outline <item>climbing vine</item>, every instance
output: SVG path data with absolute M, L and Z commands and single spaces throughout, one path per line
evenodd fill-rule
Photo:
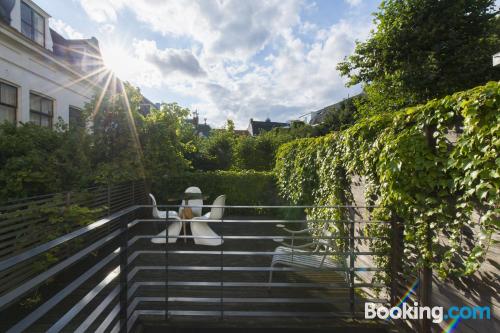
M 378 206 L 371 212 L 374 220 L 387 221 L 398 219 L 404 223 L 404 250 L 406 258 L 412 258 L 415 267 L 431 267 L 443 278 L 453 275 L 468 275 L 476 271 L 484 259 L 494 234 L 499 228 L 500 207 L 498 203 L 500 196 L 500 82 L 491 82 L 486 85 L 394 113 L 380 114 L 361 120 L 349 129 L 319 138 L 304 139 L 293 141 L 280 147 L 276 165 L 278 189 L 283 197 L 293 203 L 324 205 L 339 205 L 352 203 L 351 180 L 352 176 L 360 176 L 364 178 L 366 202 Z M 310 218 L 343 219 L 340 210 L 327 212 L 319 210 L 308 211 Z M 388 236 L 390 228 L 373 225 L 365 230 L 370 236 Z M 376 240 L 371 244 L 375 251 L 389 251 L 387 241 Z M 379 265 L 387 265 L 387 259 L 375 259 Z M 344 232 L 340 223 L 336 231 Z

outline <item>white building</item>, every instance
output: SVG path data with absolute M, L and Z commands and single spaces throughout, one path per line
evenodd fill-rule
M 102 74 L 90 75 L 103 67 L 98 42 L 95 38 L 82 40 L 67 40 L 49 28 L 49 15 L 31 0 L 0 0 L 0 123 L 6 120 L 17 123 L 33 122 L 42 126 L 52 127 L 60 118 L 71 126 L 79 123 L 79 117 L 82 109 L 95 93 L 96 85 L 102 82 Z

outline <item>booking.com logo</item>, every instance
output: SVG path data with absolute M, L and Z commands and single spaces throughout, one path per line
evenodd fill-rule
M 455 319 L 467 320 L 472 319 L 491 319 L 491 310 L 489 306 L 473 306 L 475 307 L 467 306 L 451 306 L 445 314 L 444 308 L 439 306 L 430 307 L 426 306 L 419 306 L 416 301 L 412 306 L 407 303 L 403 303 L 402 306 L 388 308 L 384 306 L 379 306 L 375 303 L 366 302 L 365 305 L 365 319 L 372 319 L 376 318 L 383 319 L 430 319 L 435 323 L 440 323 L 444 320 Z
M 421 306 L 415 301 L 412 306 L 406 302 L 410 299 L 411 293 L 415 291 L 419 284 L 418 278 L 405 294 L 396 306 L 389 308 L 373 303 L 365 302 L 365 319 L 372 319 L 377 318 L 386 320 L 395 319 L 430 319 L 435 323 L 439 323 L 450 320 L 442 332 L 451 332 L 458 324 L 461 320 L 478 319 L 491 319 L 491 310 L 489 306 L 452 306 L 445 312 L 444 308 L 439 306 L 431 307 L 425 306 Z

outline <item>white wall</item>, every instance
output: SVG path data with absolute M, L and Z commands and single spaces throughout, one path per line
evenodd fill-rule
M 57 122 L 59 117 L 68 123 L 69 115 L 69 106 L 81 108 L 91 99 L 94 93 L 94 89 L 89 83 L 81 82 L 72 85 L 79 77 L 53 62 L 50 54 L 41 54 L 26 46 L 27 41 L 22 40 L 12 32 L 6 31 L 4 27 L 0 27 L 0 80 L 18 87 L 18 106 L 16 118 L 18 122 L 29 122 L 29 95 L 31 90 L 54 100 L 54 113 L 53 124 Z

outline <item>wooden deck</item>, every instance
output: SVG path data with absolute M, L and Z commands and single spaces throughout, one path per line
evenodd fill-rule
M 142 250 L 157 252 L 139 255 L 133 262 L 131 268 L 141 266 L 147 267 L 160 266 L 164 267 L 167 259 L 164 252 L 167 247 L 169 251 L 190 251 L 186 254 L 175 253 L 168 256 L 168 264 L 179 269 L 183 266 L 201 267 L 194 271 L 172 270 L 167 273 L 160 269 L 144 269 L 137 272 L 132 283 L 153 282 L 153 285 L 139 287 L 133 297 L 145 300 L 137 304 L 136 310 L 145 310 L 168 311 L 172 314 L 167 322 L 164 316 L 142 316 L 138 327 L 147 328 L 148 333 L 152 327 L 171 326 L 189 328 L 195 328 L 197 323 L 216 322 L 218 327 L 239 326 L 244 322 L 246 327 L 281 327 L 294 328 L 328 327 L 365 326 L 373 328 L 373 323 L 357 323 L 337 317 L 349 312 L 349 289 L 344 273 L 331 271 L 274 272 L 273 281 L 282 285 L 270 289 L 264 285 L 268 280 L 270 272 L 254 271 L 205 271 L 202 267 L 240 267 L 260 269 L 270 267 L 272 255 L 231 254 L 231 251 L 272 252 L 279 244 L 271 239 L 225 239 L 223 246 L 213 247 L 195 245 L 191 238 L 186 242 L 179 238 L 175 244 L 154 244 L 148 239 L 140 239 L 129 249 L 129 253 Z M 216 224 L 212 227 L 220 236 L 279 236 L 284 231 L 273 224 L 250 222 Z M 161 225 L 144 223 L 137 226 L 134 234 L 151 235 L 159 233 L 164 229 Z M 250 217 L 232 216 L 227 219 L 265 219 L 262 217 Z M 316 285 L 336 284 L 338 288 L 309 287 Z M 287 225 L 291 229 L 300 229 L 303 225 Z M 171 301 L 167 305 L 164 300 L 167 294 Z M 247 286 L 232 286 L 236 282 Z M 202 251 L 216 251 L 212 254 L 207 254 Z M 167 290 L 165 283 L 168 279 L 170 285 Z M 356 311 L 364 311 L 359 305 Z M 195 285 L 176 285 L 190 283 Z M 207 315 L 200 315 L 207 311 Z M 210 285 L 201 285 L 205 282 Z

